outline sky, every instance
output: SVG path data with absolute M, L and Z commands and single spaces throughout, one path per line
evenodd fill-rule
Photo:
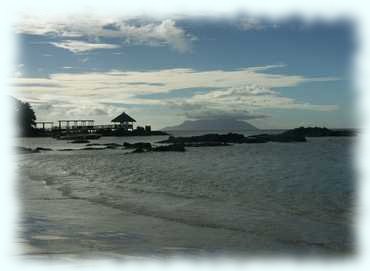
M 56 121 L 60 119 L 93 119 L 99 124 L 106 124 L 123 111 L 136 119 L 138 125 L 151 125 L 156 129 L 179 124 L 185 120 L 210 119 L 229 119 L 244 120 L 262 129 L 280 129 L 302 126 L 324 126 L 332 128 L 355 128 L 354 107 L 355 93 L 351 77 L 352 58 L 355 48 L 352 25 L 347 21 L 326 22 L 318 21 L 307 24 L 294 17 L 283 21 L 272 21 L 243 14 L 230 17 L 191 17 L 176 15 L 163 18 L 143 16 L 124 17 L 112 16 L 96 16 L 92 14 L 75 14 L 62 17 L 41 17 L 23 16 L 13 28 L 19 45 L 12 82 L 15 97 L 30 103 L 35 111 L 38 121 Z

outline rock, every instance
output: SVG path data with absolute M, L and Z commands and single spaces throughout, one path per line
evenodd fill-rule
M 151 143 L 142 142 L 132 143 L 124 142 L 123 145 L 126 149 L 142 149 L 144 151 L 148 151 L 152 150 L 152 146 Z
M 184 146 L 187 147 L 209 147 L 226 146 L 230 146 L 230 144 L 229 143 L 221 142 L 197 142 L 193 143 L 185 143 Z
M 152 151 L 157 152 L 166 152 L 170 151 L 177 152 L 184 152 L 185 150 L 184 144 L 178 143 L 174 143 L 176 144 L 172 144 L 163 146 L 159 146 L 152 148 Z
M 86 148 L 76 149 L 79 150 L 102 150 L 107 149 L 107 147 L 103 148 L 89 147 L 84 147 Z
M 72 151 L 87 150 L 104 150 L 108 148 L 109 147 L 85 147 L 84 148 L 74 149 L 68 148 L 62 149 L 57 150 L 59 151 Z
M 231 133 L 226 134 L 208 134 L 199 136 L 183 137 L 175 137 L 171 136 L 166 140 L 159 142 L 160 143 L 170 143 L 183 144 L 188 147 L 199 146 L 197 147 L 206 146 L 224 146 L 228 144 L 256 143 L 277 142 L 306 142 L 306 137 L 300 134 L 291 133 L 269 134 L 262 134 L 245 137 L 245 136 L 241 134 Z
M 288 130 L 282 133 L 284 135 L 296 136 L 315 137 L 320 137 L 341 136 L 353 136 L 355 135 L 355 131 L 350 129 L 342 130 L 333 130 L 323 127 L 324 128 L 318 127 L 300 127 L 294 129 Z
M 288 134 L 280 133 L 282 134 L 264 134 L 256 135 L 249 137 L 245 138 L 247 142 L 244 143 L 257 143 L 276 142 L 286 142 L 284 143 L 291 142 L 306 142 L 306 138 L 303 136 L 302 135 Z M 248 142 L 248 140 L 252 140 L 251 139 L 255 140 L 257 142 Z
M 78 140 L 74 140 L 67 143 L 81 144 L 86 143 L 90 143 L 90 141 L 85 139 L 76 139 Z
M 161 143 L 181 143 L 185 144 L 186 143 L 207 142 L 213 142 L 234 143 L 244 143 L 243 141 L 245 140 L 245 136 L 241 134 L 231 133 L 227 133 L 229 134 L 207 134 L 199 136 L 181 137 L 177 137 L 171 136 L 166 140 L 158 142 Z

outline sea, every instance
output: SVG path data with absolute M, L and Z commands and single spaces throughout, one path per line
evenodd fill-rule
M 63 259 L 86 257 L 122 258 L 129 257 L 161 257 L 169 255 L 211 256 L 218 255 L 258 256 L 262 255 L 281 256 L 315 257 L 351 255 L 354 251 L 353 217 L 355 206 L 354 198 L 356 190 L 353 160 L 353 146 L 356 138 L 348 137 L 309 138 L 306 143 L 293 143 L 237 144 L 230 146 L 206 147 L 188 147 L 185 152 L 130 153 L 124 149 L 58 151 L 65 148 L 82 149 L 86 144 L 74 144 L 52 138 L 19 138 L 15 145 L 32 148 L 45 147 L 54 150 L 28 154 L 17 154 L 17 191 L 19 204 L 21 208 L 17 232 L 20 254 L 29 257 L 45 257 Z M 167 135 L 148 137 L 103 137 L 90 143 L 157 142 L 166 139 Z M 176 136 L 188 136 L 208 133 L 206 132 L 172 132 Z M 243 131 L 245 135 L 277 131 Z

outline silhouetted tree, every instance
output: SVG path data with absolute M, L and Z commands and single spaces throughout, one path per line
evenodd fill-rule
M 29 103 L 25 102 L 23 102 L 13 97 L 15 106 L 15 112 L 17 120 L 17 127 L 21 136 L 31 136 L 35 134 L 36 116 L 34 111 Z

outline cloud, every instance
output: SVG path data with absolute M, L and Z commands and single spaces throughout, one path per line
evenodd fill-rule
M 269 89 L 255 85 L 247 85 L 240 87 L 232 87 L 227 89 L 215 91 L 204 94 L 195 95 L 186 101 L 189 103 L 206 105 L 209 108 L 221 110 L 227 110 L 227 108 L 232 108 L 235 110 L 244 110 L 246 109 L 254 111 L 261 109 L 295 109 L 319 111 L 332 111 L 337 110 L 337 105 L 317 105 L 298 101 L 292 98 L 282 96 L 276 91 L 272 89 Z
M 176 25 L 175 21 L 171 19 L 159 20 L 131 20 L 119 18 L 93 18 L 88 16 L 83 18 L 69 17 L 57 19 L 30 17 L 24 17 L 16 26 L 16 32 L 23 34 L 44 35 L 66 39 L 65 41 L 52 43 L 55 45 L 75 52 L 79 52 L 102 48 L 107 49 L 118 48 L 111 44 L 102 43 L 100 47 L 96 47 L 99 45 L 87 43 L 85 39 L 98 41 L 103 38 L 115 38 L 121 40 L 122 44 L 157 46 L 168 46 L 182 53 L 191 51 L 191 44 L 195 37 Z M 81 44 L 76 43 L 78 38 Z M 71 38 L 75 39 L 72 42 Z
M 239 70 L 213 70 L 199 71 L 191 69 L 172 69 L 141 71 L 120 71 L 80 73 L 61 73 L 51 74 L 49 78 L 15 78 L 13 83 L 17 85 L 17 93 L 27 101 L 49 102 L 51 100 L 57 100 L 61 102 L 58 108 L 62 107 L 64 101 L 67 105 L 63 111 L 75 115 L 86 116 L 90 114 L 103 115 L 105 111 L 109 116 L 123 109 L 116 105 L 122 104 L 135 107 L 158 107 L 165 108 L 176 114 L 181 114 L 188 118 L 219 116 L 228 116 L 236 118 L 264 117 L 258 112 L 263 109 L 272 109 L 324 111 L 332 111 L 337 110 L 338 106 L 334 104 L 316 104 L 307 102 L 281 95 L 277 89 L 281 88 L 292 87 L 313 82 L 338 80 L 337 78 L 327 77 L 308 78 L 300 75 L 270 74 L 267 70 L 281 65 L 268 65 L 264 67 L 251 67 Z M 100 109 L 99 112 L 92 109 Z M 64 114 L 62 109 L 60 114 Z
M 54 46 L 68 50 L 74 53 L 78 53 L 99 49 L 113 49 L 121 47 L 119 45 L 103 43 L 91 43 L 82 41 L 72 40 L 65 40 L 67 41 L 55 42 L 50 42 L 50 44 L 54 45 Z

